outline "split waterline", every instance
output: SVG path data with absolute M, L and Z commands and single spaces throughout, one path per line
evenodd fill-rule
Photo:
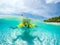
M 45 23 L 45 22 L 33 21 L 32 23 L 38 26 L 37 26 L 31 29 L 30 29 L 31 31 L 30 33 L 32 36 L 36 36 L 39 37 L 40 41 L 38 39 L 35 39 L 33 41 L 34 44 L 33 45 L 37 45 L 38 44 L 38 45 L 60 45 L 60 23 L 56 23 L 55 25 L 54 23 Z M 14 44 L 13 43 L 12 40 L 18 37 L 18 35 L 22 35 L 22 33 L 24 31 L 24 29 L 18 29 L 16 28 L 16 29 L 9 28 L 12 26 L 12 27 L 16 27 L 17 25 L 21 23 L 21 20 L 19 18 L 15 17 L 13 18 L 13 17 L 8 18 L 8 17 L 0 18 L 0 45 L 29 45 L 27 40 L 30 36 L 26 38 L 26 40 L 25 41 L 23 39 L 19 39 L 19 38 L 14 42 Z M 32 40 L 32 38 L 29 39 L 30 41 Z M 32 45 L 31 43 L 32 43 L 32 42 L 30 42 L 30 45 Z M 27 34 L 25 36 L 29 36 Z M 28 30 L 29 30 L 29 29 Z M 29 33 L 28 33 L 29 34 Z

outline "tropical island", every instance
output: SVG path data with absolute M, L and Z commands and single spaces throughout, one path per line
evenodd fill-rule
M 53 17 L 46 20 L 43 21 L 45 22 L 60 22 L 60 16 L 56 17 Z

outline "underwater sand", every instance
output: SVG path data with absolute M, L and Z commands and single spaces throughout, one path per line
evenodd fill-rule
M 40 43 L 38 39 L 35 39 L 34 41 L 34 45 L 60 45 L 60 24 L 56 23 L 56 25 L 52 23 L 50 24 L 42 22 L 33 21 L 32 23 L 38 26 L 32 29 L 31 28 L 31 36 L 32 34 L 33 36 L 36 35 L 40 38 L 41 42 Z M 22 29 L 12 29 L 9 27 L 13 26 L 13 27 L 17 26 L 20 22 L 21 24 L 21 20 L 16 17 L 10 18 L 6 18 L 8 17 L 4 18 L 0 18 L 0 45 L 13 45 L 12 40 L 14 39 L 19 35 L 21 35 L 22 31 L 25 31 Z M 15 43 L 14 45 L 27 45 L 27 42 L 21 39 L 18 39 Z M 32 31 L 32 30 L 34 30 L 36 31 Z M 28 36 L 27 38 L 29 38 Z

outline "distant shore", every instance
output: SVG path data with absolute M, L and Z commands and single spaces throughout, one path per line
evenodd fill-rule
M 43 22 L 47 24 L 59 25 L 60 25 L 60 23 L 54 22 Z
M 52 22 L 56 23 L 54 22 L 60 23 L 60 16 L 55 16 L 57 17 L 52 17 L 46 20 L 43 21 L 45 22 Z

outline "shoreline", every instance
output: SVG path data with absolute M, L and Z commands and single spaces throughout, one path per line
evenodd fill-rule
M 59 25 L 60 25 L 60 23 L 54 22 L 43 22 L 47 24 Z

